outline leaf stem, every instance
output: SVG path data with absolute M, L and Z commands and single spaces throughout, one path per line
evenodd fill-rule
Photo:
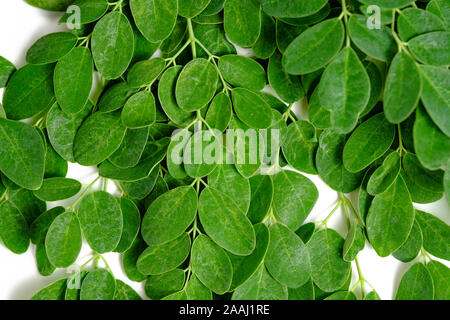
M 188 19 L 187 20 L 189 36 L 189 41 L 191 45 L 191 47 L 193 59 L 195 59 L 197 58 L 196 45 L 196 41 L 194 33 L 192 24 L 192 20 L 190 18 Z

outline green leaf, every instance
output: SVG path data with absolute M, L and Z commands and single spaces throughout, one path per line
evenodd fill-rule
M 68 199 L 76 195 L 81 189 L 82 185 L 77 180 L 57 177 L 55 178 L 44 179 L 41 187 L 39 190 L 33 191 L 34 195 L 41 200 L 50 202 L 54 201 L 58 201 Z
M 445 24 L 447 29 L 449 29 L 450 25 L 450 7 L 446 1 L 444 0 L 433 0 L 428 3 L 426 10 L 438 16 Z
M 252 48 L 256 58 L 262 59 L 266 59 L 270 58 L 276 49 L 276 41 L 274 41 L 276 36 L 276 25 L 274 19 L 270 16 L 262 12 L 261 19 L 261 32 L 257 41 Z
M 180 46 L 186 34 L 187 28 L 187 20 L 179 16 L 177 19 L 175 26 L 168 38 L 161 42 L 160 49 L 164 54 L 171 55 L 172 53 L 176 53 L 176 49 L 180 49 L 179 45 Z
M 18 209 L 9 201 L 6 201 L 0 204 L 0 238 L 5 246 L 11 251 L 16 254 L 21 254 L 26 252 L 29 246 L 30 239 L 29 230 L 27 222 L 24 217 Z
M 209 103 L 213 97 L 216 90 L 218 78 L 218 74 L 215 68 L 208 60 L 201 58 L 190 61 L 185 67 L 184 67 L 177 81 L 175 92 L 177 103 L 183 110 L 189 112 L 201 109 Z
M 364 300 L 381 300 L 379 296 L 376 291 L 372 291 L 368 293 L 364 298 Z
M 204 10 L 206 9 L 209 4 L 210 4 L 211 0 L 178 0 L 178 12 L 180 16 L 187 18 L 192 18 L 198 15 Z
M 135 94 L 129 98 L 124 107 L 121 114 L 122 123 L 128 128 L 132 128 L 132 129 L 148 127 L 156 121 L 156 106 L 155 99 L 152 93 L 147 91 L 142 91 Z
M 61 157 L 54 149 L 51 144 L 48 140 L 48 137 L 46 137 L 46 152 L 45 165 L 44 178 L 66 177 L 68 170 L 68 162 Z
M 308 117 L 310 122 L 318 129 L 324 129 L 331 128 L 331 113 L 322 106 L 320 102 L 319 93 L 318 87 L 316 87 L 313 92 L 308 103 Z
M 365 245 L 365 238 L 364 231 L 360 224 L 355 220 L 354 221 L 348 233 L 344 243 L 343 254 L 343 259 L 348 262 L 350 262 L 356 259 L 358 253 L 364 249 Z
M 74 49 L 57 63 L 54 73 L 54 88 L 56 98 L 62 110 L 67 113 L 72 114 L 76 114 L 83 110 L 88 100 L 92 86 L 93 72 L 93 62 L 89 49 L 82 47 L 78 47 Z
M 304 91 L 299 78 L 295 76 L 290 75 L 285 72 L 282 65 L 282 57 L 279 53 L 274 53 L 270 58 L 267 73 L 270 86 L 271 86 L 280 98 L 284 101 L 288 103 L 293 103 L 302 99 L 305 95 Z
M 97 191 L 87 195 L 82 199 L 78 208 L 78 216 L 83 233 L 88 243 L 93 250 L 99 253 L 104 253 L 113 251 L 117 246 L 121 238 L 123 227 L 123 221 L 121 209 L 119 204 L 115 197 L 104 191 Z
M 392 62 L 388 73 L 384 95 L 384 111 L 387 119 L 393 123 L 400 123 L 407 119 L 416 107 L 419 100 L 422 88 L 422 83 L 418 67 L 412 58 L 407 54 L 403 52 L 399 52 L 394 58 Z
M 77 42 L 77 37 L 73 33 L 67 32 L 58 32 L 49 34 L 43 37 L 38 40 L 31 46 L 26 55 L 26 59 L 28 63 L 36 65 L 47 64 L 55 62 L 67 55 L 75 46 Z
M 44 241 L 49 228 L 55 218 L 66 211 L 64 207 L 58 206 L 47 211 L 43 213 L 36 219 L 33 222 L 30 226 L 30 236 L 32 243 L 37 244 Z
M 285 23 L 280 20 L 276 20 L 276 41 L 277 47 L 280 53 L 284 54 L 286 50 L 293 41 L 302 33 L 309 28 L 305 25 L 295 25 L 293 26 L 289 24 Z
M 178 267 L 184 262 L 190 253 L 191 245 L 191 241 L 188 233 L 184 233 L 176 239 L 160 245 L 152 245 L 142 252 L 137 261 L 136 265 L 139 272 L 145 275 L 161 275 Z
M 114 166 L 111 162 L 107 161 L 103 162 L 99 168 L 99 175 L 103 177 L 119 181 L 128 182 L 133 182 L 147 178 L 150 174 L 159 164 L 163 159 L 167 152 L 167 149 L 171 138 L 164 138 L 160 140 L 148 142 L 146 146 L 139 162 L 135 167 L 127 168 L 121 168 Z
M 418 157 L 420 161 L 427 169 L 436 170 L 446 165 L 447 161 L 450 157 L 450 138 L 444 134 L 440 130 L 425 111 L 423 107 L 418 107 L 416 114 L 416 118 L 413 129 L 414 145 Z
M 398 18 L 397 22 L 397 26 L 399 37 L 404 41 L 408 41 L 416 36 L 430 32 L 437 31 L 441 31 L 445 30 L 445 26 L 442 20 L 439 19 L 439 17 L 427 11 L 417 8 L 408 8 L 401 11 Z
M 282 61 L 284 69 L 289 73 L 298 75 L 310 73 L 319 69 L 327 65 L 336 55 L 341 49 L 344 39 L 344 26 L 340 19 L 328 19 L 308 29 L 297 37 L 289 46 L 285 52 Z
M 39 189 L 42 184 L 44 174 L 45 152 L 43 141 L 37 130 L 24 123 L 4 119 L 0 117 L 0 168 L 1 172 L 16 184 L 27 189 L 35 190 Z
M 450 117 L 448 111 L 450 107 L 450 70 L 431 66 L 420 66 L 421 70 L 423 82 L 423 86 L 421 98 L 428 113 L 438 127 L 448 136 L 450 136 Z
M 148 138 L 149 132 L 148 128 L 141 128 L 137 129 L 128 129 L 122 142 L 120 146 L 108 159 L 111 163 L 120 168 L 130 168 L 136 166 L 139 162 L 145 150 Z
M 342 155 L 346 140 L 346 135 L 339 134 L 333 129 L 327 129 L 320 135 L 319 146 L 316 156 L 316 166 L 321 178 L 333 189 L 339 192 L 347 193 L 351 192 L 360 186 L 362 178 L 362 173 L 354 173 L 350 172 L 343 166 Z
M 140 282 L 145 281 L 147 277 L 139 272 L 136 265 L 138 259 L 140 255 L 147 247 L 140 235 L 134 240 L 132 245 L 122 256 L 122 263 L 126 276 L 131 280 L 136 282 Z
M 288 296 L 288 289 L 284 286 L 271 277 L 263 263 L 261 264 L 256 272 L 252 276 L 248 281 L 235 290 L 232 296 L 232 300 L 287 300 Z
M 222 192 L 231 198 L 243 213 L 247 214 L 248 209 L 250 204 L 251 191 L 250 190 L 250 184 L 248 180 L 240 175 L 234 166 L 230 164 L 224 164 L 218 166 L 208 177 L 208 185 L 212 188 Z
M 123 227 L 121 237 L 119 243 L 113 251 L 122 253 L 128 250 L 132 245 L 134 241 L 138 235 L 140 227 L 141 219 L 140 213 L 136 205 L 130 200 L 125 198 L 120 198 L 120 206 L 122 214 L 123 222 Z
M 116 281 L 109 271 L 102 269 L 96 269 L 96 270 L 89 272 L 84 279 L 81 286 L 80 300 L 113 300 L 116 290 Z
M 395 300 L 433 300 L 434 296 L 434 287 L 432 278 L 430 274 L 426 268 L 422 263 L 414 263 L 402 277 L 396 293 Z
M 81 250 L 82 242 L 82 238 L 80 226 L 77 216 L 72 212 L 65 212 L 65 213 L 58 215 L 54 220 L 48 230 L 45 240 L 45 247 L 49 260 L 54 267 L 66 268 L 73 264 L 76 260 Z
M 35 250 L 37 268 L 40 275 L 45 276 L 50 276 L 56 269 L 56 267 L 50 262 L 46 251 L 45 243 L 46 242 L 42 241 L 36 245 L 36 252 Z
M 114 297 L 114 300 L 142 300 L 142 299 L 136 291 L 128 285 L 122 281 L 120 280 L 116 280 L 116 289 Z
M 218 63 L 218 70 L 226 81 L 235 87 L 241 87 L 256 91 L 262 90 L 266 84 L 266 73 L 262 66 L 254 60 L 247 57 L 236 55 L 227 55 L 220 57 Z
M 0 56 L 0 88 L 2 88 L 6 87 L 6 85 L 11 75 L 15 72 L 16 68 L 15 67 L 11 62 L 4 58 L 5 57 Z
M 129 65 L 133 56 L 134 40 L 134 36 L 132 28 L 126 16 L 118 11 L 114 11 L 104 16 L 96 25 L 92 34 L 91 43 L 91 48 L 96 67 L 105 79 L 114 79 L 120 77 L 125 71 Z
M 425 266 L 433 280 L 434 288 L 434 300 L 450 300 L 450 269 L 445 265 L 437 261 L 432 260 Z
M 32 191 L 25 189 L 17 189 L 19 190 L 14 190 L 9 193 L 9 201 L 17 208 L 18 208 L 21 213 L 27 221 L 29 225 L 46 210 L 47 207 L 45 202 L 35 197 Z
M 308 282 L 307 282 L 302 286 L 298 288 L 288 288 L 288 300 L 314 300 L 314 284 L 313 282 L 310 278 Z
M 225 131 L 229 124 L 233 113 L 231 101 L 229 97 L 225 93 L 221 92 L 213 99 L 210 105 L 207 113 L 205 119 L 209 126 L 220 131 Z
M 130 97 L 137 92 L 138 89 L 130 87 L 127 82 L 118 82 L 109 87 L 103 92 L 97 105 L 98 109 L 102 112 L 111 112 L 122 108 Z
M 158 77 L 162 73 L 166 66 L 166 61 L 162 58 L 154 58 L 152 59 L 138 62 L 131 67 L 128 72 L 127 76 L 127 80 L 128 84 L 132 87 L 137 88 L 152 84 Z
M 78 6 L 80 14 L 79 17 L 79 24 L 83 25 L 89 23 L 94 22 L 102 17 L 106 13 L 108 8 L 108 4 L 107 0 L 75 0 L 72 4 Z M 59 23 L 71 23 L 71 13 L 66 12 L 62 18 L 60 19 Z
M 270 226 L 270 240 L 265 260 L 265 264 L 270 274 L 279 282 L 288 287 L 297 288 L 303 285 L 310 279 L 311 273 L 309 254 L 307 248 L 299 237 L 284 225 L 278 223 Z
M 336 130 L 341 133 L 348 133 L 352 131 L 356 125 L 360 114 L 363 112 L 367 105 L 370 97 L 370 81 L 366 71 L 355 52 L 352 48 L 346 47 L 341 52 L 331 63 L 325 70 L 321 79 L 319 86 L 319 93 L 320 102 L 323 107 L 331 112 L 331 123 Z
M 349 33 L 352 41 L 361 51 L 373 58 L 386 62 L 391 60 L 397 52 L 397 46 L 390 30 L 385 26 L 383 26 L 379 29 L 371 29 L 367 28 L 367 18 L 361 15 L 351 15 L 349 22 Z
M 256 93 L 250 90 L 243 88 L 236 88 L 232 90 L 232 99 L 234 107 L 235 112 L 238 118 L 248 126 L 252 128 L 259 129 L 263 129 L 267 128 L 271 125 L 273 117 L 272 112 L 269 105 Z
M 53 76 L 54 64 L 36 66 L 34 65 L 26 65 L 13 73 L 4 92 L 3 103 L 3 108 L 8 119 L 19 120 L 30 118 L 40 113 L 49 108 L 54 101 L 53 84 Z
M 345 146 L 343 152 L 343 161 L 345 168 L 351 172 L 359 172 L 366 168 L 385 153 L 393 143 L 395 136 L 395 127 L 387 121 L 383 113 L 381 113 L 372 117 L 359 126 L 352 134 Z
M 450 260 L 450 245 L 448 241 L 450 234 L 450 227 L 444 222 L 435 216 L 431 214 L 418 210 L 416 210 L 416 218 L 421 228 L 423 235 L 423 247 L 426 251 L 435 256 L 446 260 Z
M 232 283 L 233 271 L 232 265 L 229 258 L 223 249 L 218 246 L 205 235 L 199 235 L 195 240 L 192 246 L 191 257 L 191 264 L 193 272 L 203 284 L 217 294 L 222 294 L 228 291 Z
M 314 14 L 324 7 L 328 1 L 324 0 L 298 1 L 286 0 L 263 0 L 262 2 L 263 10 L 268 14 L 277 17 L 304 17 L 309 16 Z
M 357 0 L 359 1 L 366 4 L 371 5 L 376 5 L 382 8 L 392 9 L 395 8 L 400 8 L 408 5 L 415 1 L 411 0 Z
M 332 292 L 341 288 L 347 280 L 351 272 L 350 263 L 343 260 L 342 257 L 342 252 L 344 244 L 344 240 L 337 232 L 332 229 L 325 229 L 315 233 L 307 245 L 310 256 L 312 275 L 315 284 L 322 290 L 328 292 Z
M 258 39 L 261 32 L 261 10 L 259 4 L 253 0 L 226 0 L 224 7 L 224 25 L 225 31 L 230 40 L 237 45 L 245 48 L 253 46 Z
M 295 232 L 305 244 L 308 243 L 311 238 L 316 230 L 316 227 L 314 223 L 310 222 L 303 225 Z
M 407 187 L 402 177 L 399 175 L 395 182 L 383 193 L 375 197 L 368 213 L 366 222 L 368 239 L 379 256 L 385 257 L 391 254 L 401 247 L 406 241 L 410 233 L 413 226 L 415 213 Z
M 256 238 L 256 246 L 254 250 L 250 255 L 246 256 L 239 256 L 229 253 L 228 254 L 233 267 L 233 278 L 230 290 L 231 291 L 237 288 L 247 281 L 254 273 L 256 271 L 263 260 L 266 254 L 269 242 L 269 230 L 264 224 L 260 223 L 254 226 Z
M 121 184 L 124 191 L 126 195 L 132 199 L 141 200 L 145 198 L 152 192 L 155 187 L 159 177 L 160 171 L 160 167 L 156 166 L 151 172 L 148 177 L 141 180 L 136 181 L 132 182 L 122 182 Z
M 397 259 L 405 263 L 409 262 L 416 258 L 422 248 L 423 240 L 422 232 L 419 225 L 416 220 L 415 220 L 412 228 L 407 240 L 398 250 L 393 253 L 393 256 Z
M 353 292 L 349 291 L 339 291 L 337 292 L 332 294 L 323 300 L 358 300 L 356 296 Z
M 157 42 L 166 39 L 172 31 L 175 25 L 177 18 L 178 5 L 176 1 L 154 0 L 130 0 L 130 6 L 133 17 L 138 28 L 146 39 L 151 42 Z
M 283 134 L 282 151 L 288 163 L 294 168 L 302 172 L 313 174 L 317 174 L 317 170 L 314 161 L 318 145 L 318 140 L 315 127 L 306 121 L 302 120 L 290 124 Z
M 366 115 L 373 110 L 376 105 L 379 101 L 384 88 L 384 83 L 385 79 L 377 65 L 373 62 L 369 62 L 366 66 L 366 70 L 370 80 L 370 88 L 371 86 L 369 102 L 364 110 L 360 115 L 361 118 Z
M 222 25 L 210 24 L 208 25 L 204 24 L 195 26 L 194 31 L 196 37 L 211 54 L 218 56 L 229 54 L 236 54 L 236 49 L 227 39 Z M 199 57 L 208 58 L 208 54 L 200 47 L 198 46 L 197 54 Z
M 394 183 L 398 176 L 400 172 L 401 168 L 401 158 L 399 152 L 393 152 L 388 156 L 386 157 L 383 163 L 371 176 L 368 182 L 367 187 L 367 192 L 374 196 L 382 193 L 390 187 Z
M 152 276 L 148 278 L 145 284 L 145 292 L 148 297 L 153 300 L 159 300 L 171 294 L 183 289 L 185 278 L 185 274 L 183 270 L 179 269 L 175 269 L 169 272 L 156 276 Z
M 65 278 L 57 281 L 42 289 L 31 297 L 30 299 L 33 300 L 64 300 L 66 288 L 67 286 L 67 278 Z
M 93 104 L 89 102 L 84 106 L 83 110 L 76 114 L 71 115 L 64 112 L 58 104 L 54 104 L 47 115 L 46 124 L 47 132 L 51 143 L 56 152 L 66 161 L 75 162 L 73 151 L 73 146 L 76 134 L 81 125 L 90 112 Z
M 413 202 L 420 203 L 432 203 L 442 198 L 444 189 L 443 186 L 443 177 L 444 173 L 442 170 L 432 171 L 425 169 L 420 163 L 417 157 L 414 154 L 408 153 L 403 157 L 403 167 L 402 176 L 406 183 Z
M 412 39 L 408 43 L 408 47 L 411 51 L 414 56 L 421 62 L 425 64 L 439 66 L 446 66 L 450 64 L 450 58 L 448 52 L 450 49 L 450 32 L 440 31 L 436 31 L 420 35 Z
M 54 11 L 63 11 L 74 1 L 72 0 L 26 0 L 28 4 L 45 10 Z
M 175 91 L 177 80 L 180 73 L 183 67 L 181 66 L 175 66 L 166 70 L 162 76 L 159 82 L 158 87 L 158 96 L 161 106 L 171 121 L 179 125 L 183 125 L 193 120 L 193 114 L 182 109 L 181 109 L 176 100 Z
M 187 283 L 185 288 L 185 292 L 188 300 L 212 300 L 212 293 L 210 289 L 203 285 L 200 281 L 195 275 L 191 275 L 190 279 Z
M 197 194 L 193 188 L 188 186 L 182 186 L 167 192 L 157 198 L 149 207 L 143 219 L 141 232 L 144 239 L 149 245 L 163 244 L 177 238 L 184 233 L 187 228 L 194 220 L 197 210 Z
M 258 175 L 249 179 L 251 192 L 251 196 L 250 205 L 247 212 L 247 217 L 253 224 L 258 223 L 263 221 L 267 214 L 271 206 L 273 197 L 274 191 L 273 183 L 271 177 L 267 175 Z
M 275 214 L 286 226 L 295 231 L 302 225 L 314 206 L 318 198 L 318 191 L 315 185 L 306 177 L 296 172 L 284 170 L 277 174 L 273 177 L 274 193 L 272 206 Z
M 119 113 L 106 113 L 96 112 L 87 118 L 83 123 L 76 134 L 74 144 L 74 156 L 77 162 L 85 166 L 90 166 L 97 165 L 111 156 L 120 146 L 125 136 L 126 130 L 125 126 L 122 125 L 120 115 Z
M 447 167 L 444 178 L 444 185 L 446 197 L 449 204 L 450 204 L 450 166 L 447 166 Z
M 255 248 L 256 242 L 255 233 L 251 224 L 245 214 L 227 194 L 212 188 L 207 188 L 202 191 L 199 200 L 199 216 L 202 226 L 209 237 L 220 246 L 230 252 L 236 255 L 249 255 Z
M 220 140 L 218 136 L 216 136 L 214 131 L 209 130 L 207 131 L 198 131 L 191 136 L 188 141 L 184 150 L 183 161 L 185 171 L 191 178 L 199 178 L 204 177 L 212 173 L 219 163 L 222 163 L 222 152 L 223 148 L 220 144 Z

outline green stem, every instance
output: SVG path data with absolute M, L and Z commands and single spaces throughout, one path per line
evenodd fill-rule
M 101 177 L 99 176 L 93 181 L 92 181 L 80 195 L 67 209 L 71 209 L 68 211 L 70 211 L 74 210 L 76 206 L 81 200 L 84 196 L 92 187 Z
M 193 59 L 195 59 L 197 58 L 196 47 L 196 41 L 194 33 L 191 19 L 187 19 L 188 29 L 189 34 L 189 38 L 191 46 L 192 53 Z

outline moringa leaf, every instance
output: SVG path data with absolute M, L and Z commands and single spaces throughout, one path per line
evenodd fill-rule
M 434 300 L 448 300 L 450 297 L 450 287 L 449 283 L 450 279 L 450 269 L 443 264 L 437 261 L 431 261 L 426 265 L 426 269 L 427 269 L 433 281 L 434 289 Z
M 77 42 L 77 37 L 73 33 L 67 32 L 58 32 L 49 34 L 43 37 L 38 40 L 31 46 L 26 55 L 26 59 L 28 63 L 35 65 L 39 65 L 53 63 L 57 61 L 67 55 L 75 46 Z
M 295 17 L 293 18 L 310 16 L 314 14 L 324 7 L 328 2 L 325 0 L 297 1 L 287 0 L 263 0 L 262 2 L 263 10 L 268 14 L 277 17 Z
M 89 272 L 84 279 L 81 286 L 80 296 L 80 300 L 113 300 L 115 295 L 116 289 L 116 281 L 109 271 L 102 269 L 96 269 L 96 270 Z
M 262 90 L 266 84 L 266 73 L 262 66 L 254 60 L 243 56 L 235 55 L 223 55 L 218 62 L 218 69 L 219 71 L 227 82 L 236 87 L 241 87 L 256 91 Z
M 118 200 L 107 192 L 101 191 L 96 191 L 83 197 L 78 208 L 78 216 L 83 233 L 88 243 L 92 249 L 99 253 L 104 253 L 113 251 L 117 246 L 121 238 L 123 227 L 123 221 L 122 212 Z
M 273 115 L 269 105 L 258 95 L 253 91 L 243 88 L 236 88 L 232 90 L 232 99 L 235 112 L 238 118 L 248 126 L 255 129 L 265 129 L 269 127 L 272 123 Z
M 227 194 L 212 188 L 207 188 L 202 191 L 199 200 L 199 204 L 198 208 L 200 221 L 206 233 L 213 241 L 226 250 L 236 255 L 247 256 L 255 249 L 256 242 L 255 233 L 250 222 L 245 214 Z
M 156 106 L 155 99 L 152 93 L 147 91 L 142 91 L 135 94 L 129 98 L 124 107 L 121 114 L 121 119 L 123 124 L 128 128 L 134 129 L 147 127 L 153 124 L 156 120 Z
M 398 18 L 397 22 L 397 26 L 399 37 L 404 41 L 408 41 L 416 36 L 430 32 L 437 31 L 441 31 L 445 30 L 445 26 L 442 20 L 440 20 L 438 16 L 428 11 L 417 8 L 408 8 L 401 11 Z
M 164 70 L 166 66 L 166 61 L 162 58 L 155 58 L 138 62 L 131 67 L 128 72 L 127 76 L 127 80 L 128 84 L 132 87 L 137 88 L 152 84 Z
M 53 201 L 58 201 L 68 199 L 76 195 L 80 191 L 82 186 L 80 182 L 76 180 L 64 178 L 57 177 L 53 178 L 44 179 L 41 188 L 33 192 L 36 197 L 44 201 L 52 202 Z
M 130 200 L 126 198 L 120 198 L 120 206 L 122 214 L 123 221 L 123 225 L 122 232 L 120 240 L 118 244 L 114 250 L 114 252 L 118 252 L 122 253 L 126 251 L 131 247 L 139 232 L 141 220 L 140 212 L 136 205 Z
M 263 221 L 267 214 L 271 206 L 274 192 L 274 188 L 272 180 L 270 176 L 266 175 L 257 175 L 249 179 L 251 194 L 251 198 L 249 207 L 247 213 L 247 217 L 253 224 L 258 223 Z
M 350 262 L 356 259 L 358 253 L 364 249 L 365 245 L 365 239 L 364 230 L 356 220 L 354 220 L 345 240 L 343 250 L 343 258 L 345 261 Z
M 75 213 L 71 212 L 66 212 L 57 216 L 53 221 L 48 230 L 45 240 L 45 249 L 49 260 L 53 266 L 61 268 L 67 268 L 75 262 L 81 250 L 82 242 L 82 236 L 79 222 Z
M 379 256 L 385 257 L 391 254 L 400 248 L 407 240 L 413 226 L 415 213 L 407 187 L 402 177 L 398 176 L 395 182 L 383 193 L 375 197 L 368 213 L 366 222 L 368 239 Z
M 227 0 L 224 5 L 224 28 L 227 35 L 232 42 L 241 47 L 247 48 L 253 46 L 257 41 L 261 32 L 261 9 L 259 4 L 252 0 Z
M 126 70 L 130 63 L 133 56 L 134 40 L 134 36 L 132 28 L 126 16 L 118 11 L 114 11 L 107 14 L 97 23 L 92 34 L 91 43 L 91 48 L 94 61 L 97 68 L 104 78 L 109 79 L 115 79 L 121 76 Z
M 407 240 L 398 250 L 393 253 L 393 256 L 397 259 L 405 263 L 409 262 L 416 258 L 422 248 L 423 240 L 422 232 L 420 227 L 416 220 L 415 220 L 412 228 Z
M 19 254 L 26 252 L 29 246 L 30 239 L 29 230 L 27 222 L 24 217 L 18 209 L 9 201 L 5 201 L 0 204 L 0 238 L 5 246 L 14 253 Z
M 408 42 L 408 47 L 411 51 L 414 56 L 421 62 L 428 65 L 441 66 L 446 66 L 450 64 L 450 58 L 448 52 L 450 49 L 450 32 L 442 31 L 434 31 L 436 32 L 431 32 L 415 37 Z
M 148 278 L 145 284 L 145 292 L 148 297 L 153 300 L 159 300 L 169 295 L 178 291 L 182 290 L 185 280 L 185 274 L 183 270 L 179 269 L 175 269 L 169 272 L 156 276 L 152 276 Z
M 30 126 L 24 123 L 0 118 L 0 171 L 16 184 L 27 189 L 36 190 L 40 188 L 42 184 L 44 175 L 45 155 L 44 143 L 37 130 Z
M 426 268 L 422 263 L 414 263 L 402 277 L 395 296 L 395 300 L 433 300 L 434 296 L 434 289 L 433 280 L 430 274 Z
M 416 210 L 416 218 L 422 231 L 423 237 L 423 248 L 428 252 L 435 256 L 446 260 L 450 260 L 450 245 L 448 239 L 450 232 L 450 227 L 444 222 L 435 216 L 431 214 L 418 210 Z
M 401 168 L 401 155 L 397 152 L 393 152 L 386 157 L 382 164 L 371 176 L 368 182 L 367 187 L 367 191 L 369 194 L 374 196 L 382 193 L 390 187 L 394 183 L 398 176 L 400 172 Z

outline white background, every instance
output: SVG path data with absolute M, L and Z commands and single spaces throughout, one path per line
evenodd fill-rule
M 62 13 L 51 13 L 29 6 L 22 0 L 0 0 L 0 54 L 12 62 L 19 68 L 25 64 L 25 55 L 27 50 L 37 39 L 48 33 L 63 30 L 62 26 L 56 25 Z M 37 271 L 33 245 L 25 254 L 15 255 L 9 251 L 0 243 L 0 299 L 29 299 L 35 292 L 54 281 L 67 275 L 66 271 L 59 269 L 51 277 L 41 277 Z M 360 253 L 358 257 L 364 276 L 376 289 L 382 299 L 392 299 L 402 275 L 412 263 L 404 264 L 391 257 L 385 258 L 379 258 L 367 242 L 366 249 Z M 316 221 L 324 219 L 332 209 L 337 198 L 337 194 L 323 183 L 318 177 L 309 176 L 316 184 L 319 189 L 320 197 L 308 221 Z M 143 284 L 133 282 L 128 280 L 122 270 L 119 255 L 113 253 L 104 255 L 117 278 L 126 282 L 132 286 L 144 297 Z M 450 224 L 450 211 L 446 199 L 441 199 L 440 201 L 431 205 L 417 205 L 416 207 L 434 214 Z M 76 178 L 86 185 L 96 178 L 95 168 L 86 168 L 70 164 L 68 177 Z M 337 211 L 328 224 L 329 227 L 335 228 L 344 236 L 346 232 L 343 213 Z M 80 266 L 90 258 L 90 250 L 85 244 L 77 262 Z M 357 273 L 354 267 L 354 282 Z M 350 199 L 354 200 L 356 195 L 352 194 Z M 67 200 L 65 204 L 70 204 L 72 200 Z M 56 204 L 49 204 L 50 208 Z M 0 89 L 0 98 L 3 93 Z M 112 192 L 116 191 L 111 187 Z M 449 262 L 444 262 L 449 266 Z

